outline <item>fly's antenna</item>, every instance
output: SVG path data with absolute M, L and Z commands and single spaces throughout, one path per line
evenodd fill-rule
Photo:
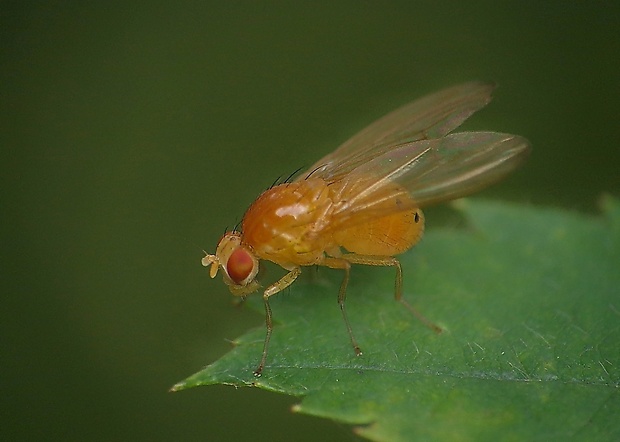
M 206 267 L 211 267 L 210 270 L 210 277 L 213 278 L 216 276 L 219 268 L 220 263 L 219 258 L 215 255 L 208 254 L 207 252 L 203 250 L 205 254 L 201 261 L 202 265 Z

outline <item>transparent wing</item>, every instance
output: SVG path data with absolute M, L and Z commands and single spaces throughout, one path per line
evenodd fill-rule
M 356 168 L 337 182 L 332 183 L 335 205 L 332 228 L 337 229 L 363 223 L 376 218 L 416 207 L 421 207 L 465 196 L 501 179 L 523 162 L 529 150 L 529 142 L 524 138 L 514 135 L 491 132 L 460 132 L 436 139 L 418 141 L 394 147 L 381 155 Z
M 355 135 L 330 154 L 319 160 L 296 179 L 303 180 L 310 176 L 319 177 L 328 182 L 336 181 L 359 166 L 386 153 L 398 145 L 426 139 L 441 138 L 460 125 L 472 114 L 490 102 L 494 84 L 481 82 L 470 82 L 449 88 L 427 96 L 399 108 L 373 123 Z

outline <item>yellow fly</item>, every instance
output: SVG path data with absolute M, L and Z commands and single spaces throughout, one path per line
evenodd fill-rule
M 345 309 L 346 292 L 351 264 L 394 267 L 396 271 L 395 298 L 433 328 L 440 330 L 417 313 L 402 297 L 402 269 L 396 255 L 405 252 L 420 240 L 424 229 L 424 217 L 420 207 L 465 196 L 503 178 L 523 162 L 529 150 L 529 142 L 520 136 L 494 132 L 466 132 L 450 133 L 472 114 L 490 102 L 494 84 L 479 82 L 470 82 L 443 90 L 403 106 L 373 123 L 317 162 L 293 181 L 277 185 L 262 193 L 246 211 L 239 230 L 228 231 L 220 240 L 214 255 L 207 254 L 202 260 L 203 266 L 210 266 L 210 276 L 214 278 L 221 267 L 225 282 L 233 295 L 243 297 L 261 288 L 256 280 L 260 260 L 272 261 L 287 270 L 287 274 L 263 291 L 267 330 L 262 357 L 255 373 L 259 377 L 265 366 L 273 324 L 269 298 L 292 284 L 305 266 L 319 265 L 343 270 L 344 278 L 339 291 L 338 300 L 354 351 L 360 356 L 361 351 L 350 326 Z

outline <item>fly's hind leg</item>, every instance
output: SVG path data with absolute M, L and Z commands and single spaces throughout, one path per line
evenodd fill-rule
M 254 372 L 255 377 L 260 377 L 265 365 L 268 351 L 269 344 L 273 328 L 272 311 L 269 302 L 270 297 L 280 292 L 292 284 L 302 271 L 299 267 L 294 267 L 289 273 L 285 275 L 279 280 L 265 289 L 263 296 L 266 319 L 266 334 L 262 356 L 258 367 Z
M 390 256 L 370 255 L 361 255 L 352 253 L 343 255 L 339 258 L 353 264 L 358 264 L 376 266 L 390 266 L 396 268 L 395 293 L 395 300 L 399 301 L 404 306 L 425 325 L 437 333 L 441 333 L 443 331 L 440 327 L 429 320 L 425 317 L 405 300 L 402 296 L 402 283 L 403 279 L 402 272 L 402 268 L 400 262 L 395 258 Z M 347 273 L 347 280 L 348 278 L 348 271 Z
M 362 352 L 353 334 L 353 332 L 347 316 L 345 305 L 346 295 L 346 291 L 349 279 L 350 271 L 350 262 L 342 258 L 328 257 L 324 257 L 319 264 L 325 266 L 336 269 L 340 269 L 344 270 L 345 274 L 339 290 L 338 301 L 349 336 L 354 350 L 357 356 L 361 356 Z

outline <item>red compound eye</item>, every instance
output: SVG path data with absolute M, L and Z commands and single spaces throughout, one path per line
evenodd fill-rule
M 243 248 L 239 247 L 231 254 L 227 262 L 226 268 L 228 275 L 236 284 L 240 284 L 245 281 L 254 269 L 255 262 L 249 252 Z

